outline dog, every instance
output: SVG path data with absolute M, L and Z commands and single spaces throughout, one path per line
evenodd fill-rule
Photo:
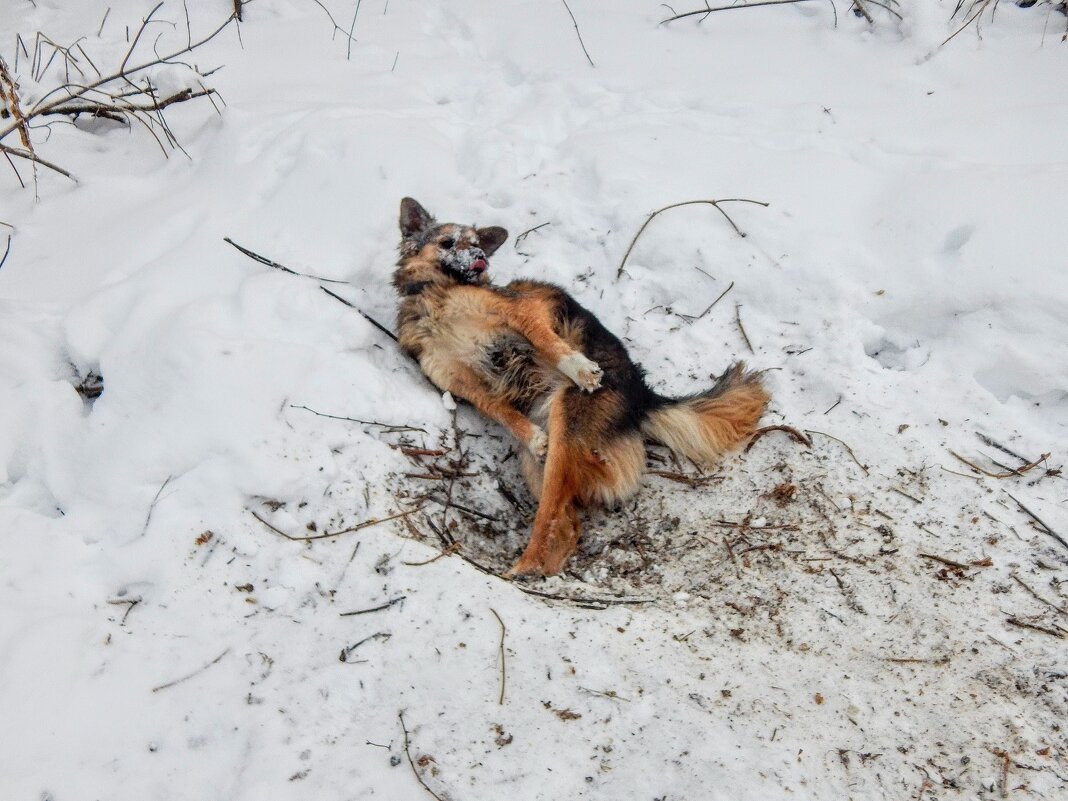
M 487 261 L 509 237 L 506 229 L 437 222 L 415 199 L 405 197 L 400 204 L 400 257 L 392 280 L 399 297 L 397 328 L 399 344 L 437 387 L 471 403 L 479 412 L 505 426 L 521 442 L 521 472 L 539 503 L 529 544 L 506 576 L 557 574 L 575 550 L 581 533 L 577 508 L 593 504 L 615 505 L 637 492 L 645 466 L 645 440 L 660 442 L 678 455 L 705 465 L 750 437 L 769 400 L 759 375 L 738 361 L 729 367 L 710 390 L 681 398 L 666 398 L 653 391 L 619 339 L 564 290 L 549 283 L 520 279 L 499 287 L 490 282 Z

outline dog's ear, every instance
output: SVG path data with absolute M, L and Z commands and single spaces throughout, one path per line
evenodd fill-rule
M 432 215 L 420 204 L 412 198 L 406 197 L 401 200 L 399 224 L 403 238 L 409 238 L 429 228 L 434 222 Z
M 496 226 L 477 229 L 480 246 L 487 256 L 491 255 L 508 239 L 508 232 L 504 228 Z

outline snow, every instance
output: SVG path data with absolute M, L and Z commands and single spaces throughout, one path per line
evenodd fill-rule
M 1068 533 L 1062 465 L 1068 442 L 1068 228 L 1063 221 L 1068 113 L 1063 15 L 1046 2 L 1026 10 L 1004 3 L 943 46 L 964 19 L 934 0 L 872 10 L 875 26 L 827 2 L 739 10 L 662 25 L 663 5 L 568 0 L 595 66 L 588 65 L 564 4 L 362 2 L 348 43 L 355 4 L 323 0 L 342 32 L 312 0 L 254 0 L 240 25 L 189 56 L 227 102 L 218 114 L 205 99 L 168 108 L 167 119 L 185 150 L 164 154 L 146 131 L 103 123 L 36 130 L 37 152 L 78 176 L 5 172 L 0 237 L 12 230 L 11 251 L 0 273 L 0 798 L 424 798 L 404 748 L 431 791 L 446 799 L 1063 798 L 1068 791 L 1067 551 L 1012 498 L 1064 538 Z M 383 333 L 307 279 L 257 264 L 222 241 L 224 236 L 298 271 L 348 283 L 326 285 L 379 322 L 392 322 L 397 205 L 411 194 L 440 219 L 508 227 L 513 237 L 490 260 L 498 281 L 524 275 L 559 282 L 625 340 L 659 392 L 691 393 L 737 357 L 766 370 L 773 399 L 766 421 L 810 431 L 811 449 L 773 431 L 708 475 L 656 460 L 637 500 L 622 509 L 587 513 L 582 547 L 563 576 L 513 585 L 497 577 L 521 551 L 534 512 L 504 432 L 433 390 Z M 119 63 L 151 1 L 14 2 L 0 20 L 0 51 L 12 66 L 15 35 L 80 43 L 98 67 Z M 634 234 L 652 211 L 681 200 L 746 198 L 771 204 L 723 203 L 743 238 L 708 204 L 659 214 L 615 274 Z M 186 42 L 184 4 L 167 0 L 152 33 L 161 49 Z M 21 58 L 18 77 L 27 106 L 63 78 L 58 58 L 37 82 Z M 218 26 L 229 3 L 188 1 L 193 37 Z M 995 473 L 1024 465 L 976 434 L 1041 463 L 1019 478 L 977 475 L 949 450 Z M 181 64 L 153 73 L 167 92 L 188 85 Z M 92 372 L 103 377 L 103 394 L 89 401 L 74 390 Z

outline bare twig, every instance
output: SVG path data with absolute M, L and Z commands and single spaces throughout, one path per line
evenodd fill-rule
M 596 67 L 584 44 L 577 21 L 566 0 L 562 0 L 563 3 L 568 13 L 572 20 L 581 47 L 591 67 Z
M 806 2 L 808 0 L 762 0 L 759 2 L 754 2 L 738 5 L 715 7 L 709 7 L 706 2 L 706 7 L 702 9 L 677 14 L 662 21 L 658 24 L 663 25 L 681 19 L 693 16 L 702 15 L 702 20 L 713 12 L 717 11 L 764 6 L 792 4 L 802 2 Z
M 1033 512 L 1014 496 L 1010 493 L 1006 493 L 1019 507 L 1019 508 L 1040 525 L 1042 530 L 1057 541 L 1066 548 L 1068 548 L 1068 542 L 1062 536 L 1055 532 L 1042 520 Z
M 320 417 L 378 427 L 385 429 L 384 433 L 417 432 L 425 434 L 429 433 L 424 429 L 403 424 L 388 424 L 376 421 L 369 421 L 348 417 L 333 415 L 319 412 L 306 406 L 300 405 L 290 404 L 290 408 L 304 410 Z
M 736 324 L 750 353 L 755 353 L 754 349 L 742 323 L 740 312 L 741 304 L 735 303 L 735 318 Z
M 355 616 L 384 610 L 389 608 L 406 600 L 407 596 L 399 596 L 372 608 L 340 613 L 338 615 L 342 617 L 351 616 Z
M 356 2 L 353 16 L 348 33 L 347 51 L 346 60 L 351 60 L 351 51 L 354 38 L 353 38 L 356 21 L 362 0 L 357 0 Z
M 146 15 L 135 33 L 119 66 L 105 74 L 89 57 L 78 41 L 68 47 L 63 47 L 38 32 L 31 71 L 34 75 L 42 76 L 58 53 L 62 56 L 67 73 L 65 82 L 48 91 L 32 107 L 22 110 L 16 102 L 12 113 L 13 121 L 0 129 L 0 140 L 18 130 L 24 146 L 23 150 L 0 145 L 5 155 L 15 155 L 29 160 L 72 178 L 69 172 L 37 156 L 28 139 L 28 129 L 35 118 L 50 115 L 70 115 L 89 114 L 130 124 L 134 121 L 141 123 L 153 135 L 166 155 L 166 148 L 155 131 L 160 130 L 171 147 L 182 149 L 161 111 L 169 105 L 200 97 L 209 97 L 215 92 L 201 86 L 201 90 L 185 89 L 164 98 L 157 97 L 151 81 L 142 81 L 145 71 L 160 64 L 175 63 L 180 56 L 197 48 L 213 39 L 236 18 L 233 14 L 209 34 L 195 41 L 189 36 L 184 46 L 172 52 L 161 54 L 156 50 L 153 58 L 137 65 L 130 63 L 149 24 L 156 23 L 154 16 L 162 5 L 161 1 Z M 71 81 L 70 69 L 77 71 L 83 80 L 86 76 L 73 52 L 75 46 L 96 73 L 96 78 L 84 83 Z M 52 56 L 42 66 L 44 45 L 52 48 Z M 129 98 L 140 96 L 149 102 L 135 104 Z M 0 89 L 10 88 L 0 74 Z M 99 35 L 108 16 L 106 12 L 100 24 Z
M 777 431 L 782 431 L 786 433 L 795 441 L 809 448 L 812 446 L 811 440 L 796 429 L 792 427 L 784 425 L 769 425 L 756 430 L 753 434 L 744 451 L 748 452 L 761 437 L 770 432 Z
M 504 704 L 506 679 L 505 654 L 505 644 L 506 628 L 499 614 L 491 606 L 490 610 L 499 623 L 500 627 L 499 657 L 500 659 L 500 689 L 498 702 L 500 706 Z
M 943 41 L 939 47 L 943 47 L 966 28 L 983 13 L 990 4 L 991 0 L 985 0 L 976 13 L 965 21 L 965 23 L 952 34 Z
M 1040 632 L 1058 638 L 1064 638 L 1063 632 L 1057 629 L 1047 627 L 1028 622 L 1015 617 L 1008 617 L 1005 622 L 1017 627 L 1025 628 Z
M 1062 614 L 1068 615 L 1068 610 L 1044 598 L 1022 580 L 1016 573 L 1012 573 L 1011 577 L 1036 599 L 1047 606 Z
M 410 752 L 410 744 L 409 733 L 404 721 L 403 712 L 401 710 L 398 714 L 403 733 L 404 741 L 403 745 L 405 754 L 415 776 L 420 785 L 433 797 L 439 801 L 444 801 L 444 799 L 430 788 L 423 779 L 416 766 Z
M 25 159 L 48 168 L 64 176 L 77 183 L 77 179 L 71 173 L 55 164 L 44 159 L 32 152 L 9 146 L 0 143 L 0 152 Z
M 2 268 L 10 252 L 12 238 L 10 234 L 7 237 L 5 250 L 2 256 L 0 256 L 0 268 Z
M 805 433 L 810 435 L 815 434 L 819 434 L 839 442 L 847 451 L 853 460 L 867 476 L 869 473 L 867 466 L 861 463 L 850 446 L 842 440 L 825 432 L 805 429 Z
M 334 28 L 334 34 L 339 32 L 348 37 L 349 42 L 349 46 L 351 49 L 352 36 L 344 29 L 339 26 L 331 13 L 320 0 L 313 0 L 328 16 Z
M 139 536 L 143 537 L 147 531 L 152 518 L 153 513 L 163 491 L 173 478 L 173 475 L 169 475 L 162 483 L 154 497 L 149 507 L 143 527 Z
M 355 310 L 378 330 L 385 334 L 395 342 L 399 341 L 397 335 L 353 304 L 325 287 L 319 286 L 323 292 Z
M 0 55 L 0 101 L 0 105 L 9 112 L 15 122 L 23 146 L 31 155 L 34 151 L 29 134 L 29 128 L 27 120 L 21 108 L 18 92 L 19 85 L 14 79 L 9 71 L 6 61 Z
M 866 19 L 868 23 L 874 25 L 876 22 L 866 7 L 863 0 L 853 0 L 853 4 L 864 18 Z
M 720 300 L 733 289 L 735 282 L 731 281 L 730 285 L 702 312 L 698 315 L 694 317 L 691 317 L 687 315 L 678 315 L 686 319 L 696 320 L 704 318 Z
M 986 564 L 981 560 L 967 564 L 944 557 L 928 553 L 918 553 L 918 556 L 944 564 L 953 567 L 963 570 L 968 570 L 979 567 L 991 566 Z
M 979 432 L 975 432 L 977 437 L 986 444 L 1002 452 L 1019 460 L 1025 464 L 1029 464 L 1032 460 L 1023 456 L 988 436 Z
M 555 594 L 533 589 L 516 582 L 512 582 L 515 587 L 524 593 L 549 600 L 555 600 L 579 604 L 603 605 L 605 607 L 616 605 L 641 605 L 655 602 L 655 598 L 627 598 L 605 597 L 581 597 Z
M 180 678 L 152 688 L 153 693 L 175 686 L 188 680 L 200 674 L 223 659 L 229 653 L 231 649 L 228 647 L 217 657 L 198 669 Z
M 106 603 L 113 605 L 126 605 L 127 608 L 119 624 L 120 626 L 124 626 L 126 620 L 133 609 L 144 600 L 141 596 L 128 599 L 111 599 Z
M 253 510 L 249 510 L 250 514 L 269 529 L 291 541 L 312 541 L 333 538 L 358 531 L 366 528 L 408 516 L 419 511 L 423 507 L 418 507 L 381 518 L 372 518 L 350 527 L 337 531 L 304 536 L 292 535 L 287 533 L 276 527 Z
M 645 229 L 657 215 L 672 209 L 684 206 L 701 204 L 713 206 L 728 222 L 737 234 L 742 237 L 746 236 L 726 213 L 719 204 L 737 202 L 745 202 L 767 207 L 770 203 L 743 198 L 729 198 L 727 199 L 691 200 L 668 205 L 653 212 L 649 215 L 633 238 L 625 253 L 617 270 L 617 280 L 622 274 L 627 260 L 637 241 Z
M 517 236 L 514 241 L 514 248 L 518 250 L 520 243 L 528 236 L 544 227 L 551 225 L 551 221 L 547 221 L 524 231 Z
M 1047 460 L 1051 454 L 1047 453 L 1041 454 L 1038 459 L 1025 465 L 1015 469 L 1010 468 L 1006 472 L 996 473 L 988 471 L 965 458 L 951 449 L 947 449 L 950 454 L 959 461 L 982 474 L 993 478 L 1000 479 L 1009 478 L 1013 476 L 1020 476 L 1036 467 Z
M 348 284 L 349 282 L 342 280 L 325 278 L 320 276 L 296 271 L 236 243 L 228 237 L 224 237 L 223 240 L 248 257 L 264 265 L 281 270 L 292 275 L 312 279 L 323 283 Z

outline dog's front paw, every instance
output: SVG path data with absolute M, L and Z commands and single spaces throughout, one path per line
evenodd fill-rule
M 594 362 L 581 353 L 575 352 L 561 359 L 557 366 L 559 370 L 577 385 L 587 392 L 592 392 L 600 387 L 603 374 L 602 369 Z
M 546 432 L 539 426 L 534 425 L 533 432 L 526 445 L 531 454 L 540 461 L 544 460 L 547 452 L 548 440 Z

